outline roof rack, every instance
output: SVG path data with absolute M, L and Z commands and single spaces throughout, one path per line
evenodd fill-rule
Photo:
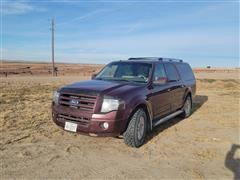
M 152 60 L 165 61 L 169 61 L 172 62 L 170 61 L 179 62 L 183 62 L 183 60 L 181 59 L 168 58 L 158 57 L 140 57 L 136 58 L 130 58 L 127 60 Z

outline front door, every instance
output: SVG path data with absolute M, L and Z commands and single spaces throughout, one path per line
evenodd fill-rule
M 154 119 L 161 117 L 170 113 L 171 109 L 171 94 L 170 90 L 171 86 L 167 83 L 167 78 L 164 67 L 162 63 L 157 63 L 155 66 L 155 68 L 153 78 L 153 83 L 151 88 L 150 91 L 149 89 L 150 93 L 148 98 L 152 105 L 152 108 Z

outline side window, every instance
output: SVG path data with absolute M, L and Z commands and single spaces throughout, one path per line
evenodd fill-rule
M 163 64 L 159 64 L 161 63 L 157 64 L 156 63 L 153 79 L 153 83 L 156 84 L 165 84 L 167 79 L 165 71 Z
M 170 64 L 165 64 L 166 73 L 168 78 L 168 81 L 175 81 L 179 80 L 179 78 L 176 68 L 175 69 L 174 65 Z
M 178 64 L 177 67 L 179 71 L 180 75 L 182 79 L 187 81 L 190 80 L 194 80 L 195 78 L 191 68 L 188 64 L 184 63 L 180 63 L 182 64 Z

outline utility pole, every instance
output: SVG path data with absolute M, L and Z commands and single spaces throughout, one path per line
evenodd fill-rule
M 55 72 L 54 55 L 54 19 L 51 20 L 51 24 L 52 38 L 52 76 L 55 76 L 56 75 Z

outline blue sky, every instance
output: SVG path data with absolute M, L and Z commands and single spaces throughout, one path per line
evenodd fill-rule
M 79 1 L 75 0 L 53 1 L 37 0 L 27 1 L 7 1 L 1 0 L 1 38 L 2 42 L 1 49 L 1 59 L 41 61 L 51 61 L 51 42 L 50 23 L 49 19 L 54 18 L 56 26 L 55 56 L 56 62 L 89 63 L 107 63 L 113 60 L 126 59 L 129 57 L 151 56 L 181 58 L 188 62 L 193 66 L 198 67 L 204 67 L 208 65 L 219 67 L 234 67 L 239 66 L 239 1 L 185 1 L 105 1 Z

